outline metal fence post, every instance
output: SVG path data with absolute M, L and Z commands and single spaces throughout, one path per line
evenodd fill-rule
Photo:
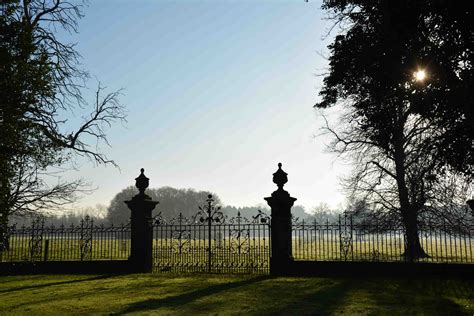
M 79 246 L 80 256 L 80 260 L 83 261 L 84 257 L 84 218 L 82 218 L 80 222 L 80 239 Z
M 341 225 L 341 216 L 339 213 L 338 218 L 338 223 L 339 247 L 339 255 L 342 260 L 341 255 L 344 255 L 344 260 L 346 261 L 345 251 L 344 247 L 345 247 L 344 243 L 345 241 L 343 239 Z
M 196 218 L 200 215 L 199 221 L 202 223 L 207 222 L 207 226 L 208 230 L 207 232 L 208 244 L 207 251 L 208 251 L 207 255 L 208 259 L 207 266 L 207 271 L 210 273 L 212 269 L 212 223 L 214 222 L 219 223 L 223 223 L 224 219 L 224 214 L 220 211 L 221 207 L 214 204 L 214 199 L 210 193 L 206 201 L 207 205 L 203 207 L 199 206 L 200 211 L 196 214 Z
M 353 232 L 353 216 L 351 213 L 350 218 L 350 237 L 352 243 L 354 239 Z M 353 244 L 351 244 L 351 259 L 353 262 L 354 258 L 354 255 Z

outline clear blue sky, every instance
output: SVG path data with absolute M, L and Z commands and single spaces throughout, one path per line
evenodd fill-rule
M 128 185 L 132 185 L 142 166 L 153 187 L 168 186 L 213 191 L 219 195 L 225 204 L 240 206 L 264 203 L 263 197 L 270 195 L 276 188 L 272 181 L 272 173 L 276 171 L 278 161 L 289 175 L 289 183 L 284 187 L 308 209 L 324 201 L 334 207 L 344 201 L 337 179 L 346 169 L 332 155 L 324 153 L 325 138 L 317 136 L 321 122 L 313 107 L 322 78 L 315 75 L 323 73 L 328 63 L 319 53 L 327 53 L 326 46 L 334 34 L 323 40 L 330 23 L 325 20 L 318 1 L 306 3 L 302 0 L 274 1 L 91 1 L 79 26 L 79 33 L 70 37 L 83 57 L 83 67 L 110 89 L 125 88 L 121 101 L 128 108 L 128 122 L 125 127 L 115 125 L 108 133 L 112 148 L 104 148 L 105 152 L 120 165 L 121 171 L 111 167 L 94 167 L 90 162 L 80 161 L 80 170 L 70 175 L 83 177 L 99 188 L 94 193 L 81 199 L 79 206 L 93 205 L 97 203 L 108 204 L 115 194 Z M 89 83 L 91 90 L 96 83 L 95 79 Z

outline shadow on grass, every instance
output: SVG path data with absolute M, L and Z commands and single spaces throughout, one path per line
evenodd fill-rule
M 275 314 L 282 315 L 303 313 L 304 314 L 327 314 L 340 309 L 344 303 L 349 292 L 357 287 L 355 281 L 340 280 L 329 285 L 313 284 L 304 279 L 295 282 L 301 284 L 307 284 L 303 287 L 295 287 L 290 284 L 278 283 L 278 278 L 263 276 L 242 281 L 215 285 L 179 295 L 160 299 L 149 299 L 131 304 L 116 315 L 121 315 L 129 313 L 153 311 L 159 313 L 159 309 L 177 308 L 183 313 L 197 311 L 205 313 L 210 312 L 217 312 L 221 308 L 228 312 L 232 309 L 231 305 L 236 304 L 229 295 L 229 306 L 221 306 L 223 296 L 227 297 L 224 291 L 237 289 L 238 292 L 232 292 L 241 300 L 257 298 L 250 306 L 248 301 L 242 303 L 247 306 L 238 306 L 234 312 L 243 313 L 249 312 L 259 314 Z M 211 301 L 206 301 L 205 306 L 201 304 L 192 304 L 203 297 L 211 297 Z M 258 282 L 274 279 L 275 282 L 257 284 Z
M 43 284 L 33 285 L 18 287 L 13 288 L 4 290 L 0 290 L 0 293 L 8 293 L 25 290 L 45 288 L 51 286 L 61 285 L 78 283 L 87 281 L 91 281 L 104 279 L 112 277 L 114 275 L 99 275 L 101 276 L 97 276 L 89 278 L 82 279 L 72 280 L 57 282 L 45 283 Z
M 474 298 L 474 287 L 472 281 L 458 282 L 455 283 L 450 280 L 447 280 L 444 285 L 444 288 L 451 291 L 456 297 L 464 297 L 473 300 Z
M 369 280 L 361 282 L 360 287 L 364 292 L 366 296 L 372 303 L 370 309 L 364 312 L 372 314 L 389 314 L 395 310 L 400 314 L 452 315 L 471 315 L 473 313 L 451 299 L 454 297 L 461 299 L 472 299 L 473 287 L 463 282 L 456 282 L 454 283 L 449 280 L 440 280 L 418 279 L 412 280 L 398 279 L 388 280 L 384 283 L 377 282 L 374 280 Z
M 431 315 L 473 315 L 472 308 L 468 302 L 473 299 L 473 286 L 464 282 L 453 282 L 446 280 L 366 279 L 339 279 L 340 282 L 297 298 L 292 302 L 278 308 L 269 306 L 270 308 L 259 313 L 284 315 L 293 314 L 302 314 L 323 315 L 343 313 L 370 315 L 389 315 L 393 314 L 402 315 L 412 314 Z M 453 299 L 453 297 L 466 300 L 466 306 L 462 303 Z
M 154 310 L 158 308 L 169 307 L 179 307 L 204 297 L 216 294 L 220 292 L 257 283 L 264 280 L 273 278 L 269 276 L 262 276 L 246 280 L 235 282 L 220 284 L 207 287 L 194 291 L 175 296 L 159 299 L 149 299 L 131 304 L 124 310 L 114 315 L 120 315 L 135 312 L 140 312 Z
M 338 280 L 338 282 L 321 288 L 317 288 L 312 292 L 299 297 L 285 306 L 278 308 L 272 308 L 270 304 L 268 309 L 260 311 L 260 313 L 283 315 L 290 315 L 301 314 L 305 315 L 309 314 L 314 315 L 325 315 L 332 314 L 336 311 L 344 307 L 346 299 L 349 293 L 356 287 L 354 281 Z

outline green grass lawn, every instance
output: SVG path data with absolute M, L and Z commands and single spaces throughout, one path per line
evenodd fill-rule
M 386 235 L 367 235 L 355 237 L 351 244 L 346 255 L 348 259 L 358 261 L 403 261 L 404 241 L 401 236 L 396 237 Z M 437 236 L 427 238 L 421 236 L 420 241 L 424 250 L 430 256 L 419 260 L 421 262 L 441 262 L 474 263 L 474 244 L 471 239 L 464 236 L 441 238 Z M 211 241 L 215 261 L 222 261 L 239 262 L 251 259 L 258 261 L 268 261 L 270 250 L 270 239 L 258 238 L 228 238 Z M 341 243 L 336 231 L 331 231 L 329 237 L 323 234 L 303 236 L 305 234 L 296 234 L 292 239 L 293 257 L 298 260 L 340 260 L 346 259 L 341 251 Z M 164 239 L 154 238 L 153 251 L 163 264 L 169 261 L 177 261 L 186 262 L 205 261 L 207 257 L 207 239 L 180 239 L 172 238 Z M 77 237 L 66 238 L 59 234 L 52 236 L 44 236 L 35 256 L 35 261 L 42 261 L 81 260 L 81 240 Z M 91 241 L 90 250 L 84 260 L 125 260 L 130 256 L 131 239 L 97 237 Z M 31 261 L 31 237 L 16 236 L 11 238 L 9 251 L 0 251 L 0 262 Z M 237 246 L 241 246 L 241 252 L 237 251 Z
M 131 314 L 276 314 L 284 315 L 317 314 L 405 315 L 410 314 L 439 315 L 474 315 L 474 283 L 468 280 L 423 279 L 353 278 L 312 278 L 224 275 L 190 274 L 184 275 L 162 274 L 135 274 L 118 276 L 98 275 L 54 275 L 12 276 L 0 277 L 0 315 Z

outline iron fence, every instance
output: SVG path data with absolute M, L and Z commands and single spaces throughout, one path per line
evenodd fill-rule
M 403 228 L 386 227 L 377 223 L 365 224 L 355 224 L 350 216 L 341 216 L 336 223 L 299 220 L 294 220 L 292 224 L 292 242 L 293 256 L 295 260 L 334 261 L 404 261 L 408 259 L 404 256 L 406 240 Z M 474 263 L 474 226 L 468 226 L 428 223 L 420 226 L 419 235 L 420 244 L 426 255 L 416 260 L 420 262 L 449 263 Z
M 191 271 L 229 273 L 269 273 L 270 245 L 270 218 L 261 212 L 251 218 L 247 218 L 238 213 L 237 217 L 228 218 L 217 210 L 202 209 L 196 216 L 189 218 L 180 215 L 167 221 L 159 215 L 155 220 L 154 229 L 154 247 L 153 251 L 154 263 L 154 271 L 193 272 Z
M 269 216 L 259 211 L 255 216 L 242 216 L 239 212 L 236 217 L 228 218 L 212 205 L 208 204 L 193 217 L 187 218 L 181 215 L 168 220 L 160 216 L 155 217 L 153 225 L 153 263 L 154 271 L 164 271 L 189 272 L 193 271 L 245 273 L 268 273 L 269 269 L 271 224 Z M 113 226 L 95 225 L 90 218 L 86 216 L 78 225 L 64 226 L 46 226 L 43 219 L 35 219 L 30 227 L 11 226 L 0 242 L 0 262 L 51 261 L 127 260 L 130 256 L 131 236 L 130 225 Z M 400 228 L 389 228 L 376 224 L 355 224 L 350 217 L 342 216 L 337 223 L 294 220 L 292 226 L 292 250 L 294 260 L 332 261 L 405 261 L 405 232 Z M 417 260 L 423 262 L 446 263 L 474 263 L 474 226 L 467 226 L 429 223 L 420 227 L 419 241 L 427 256 Z
M 62 226 L 46 226 L 43 218 L 38 218 L 34 219 L 32 225 L 28 227 L 23 226 L 19 227 L 14 226 L 10 227 L 2 242 L 2 246 L 0 250 L 0 262 L 49 261 L 79 261 L 102 260 L 113 260 L 128 259 L 130 252 L 130 225 L 113 226 L 95 225 L 90 217 L 86 216 L 78 225 Z

